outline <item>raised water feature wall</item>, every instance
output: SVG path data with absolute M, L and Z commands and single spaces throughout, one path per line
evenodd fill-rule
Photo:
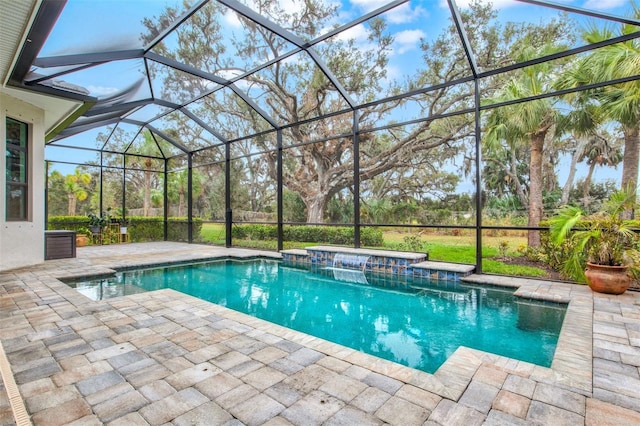
M 469 275 L 475 270 L 473 265 L 456 264 L 428 261 L 428 255 L 424 253 L 403 252 L 326 246 L 314 246 L 300 249 L 285 250 L 281 252 L 285 264 L 331 268 L 335 266 L 335 263 L 352 255 L 358 258 L 368 258 L 362 270 L 368 272 L 386 274 L 406 275 L 427 278 L 449 281 L 458 281 L 462 277 Z M 339 255 L 337 261 L 335 255 Z

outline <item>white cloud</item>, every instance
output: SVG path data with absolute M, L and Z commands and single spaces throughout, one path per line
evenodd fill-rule
M 521 5 L 524 3 L 519 3 L 512 0 L 478 0 L 482 4 L 492 3 L 494 9 L 502 9 L 506 7 L 513 6 Z M 467 9 L 472 0 L 456 0 L 456 5 L 461 9 Z M 448 4 L 445 0 L 441 0 L 441 6 L 448 8 Z M 596 0 L 594 1 L 600 1 Z
M 369 12 L 385 5 L 389 3 L 389 0 L 351 0 L 351 3 L 365 12 Z
M 384 79 L 384 82 L 387 86 L 390 82 L 394 81 L 398 81 L 397 80 L 403 77 L 403 71 L 398 67 L 394 65 L 390 64 L 385 67 L 386 75 Z
M 225 70 L 220 70 L 216 73 L 221 77 L 225 79 L 230 80 L 238 76 L 242 73 L 240 70 L 236 69 L 229 69 Z
M 86 87 L 89 91 L 91 95 L 91 96 L 100 97 L 106 97 L 113 94 L 119 92 L 119 89 L 112 87 L 90 85 Z
M 237 13 L 229 9 L 223 16 L 225 26 L 227 25 L 234 28 L 238 28 L 242 26 L 242 24 L 239 18 Z
M 303 1 L 289 0 L 280 0 L 280 6 L 281 6 L 283 10 L 290 14 L 300 14 L 304 11 L 305 7 Z
M 395 41 L 402 44 L 415 44 L 422 38 L 426 35 L 422 30 L 405 30 L 396 34 Z
M 357 42 L 366 42 L 368 35 L 368 31 L 363 24 L 359 24 L 344 31 L 336 35 L 337 40 L 345 41 L 353 39 Z
M 426 38 L 426 33 L 419 29 L 413 29 L 400 31 L 394 34 L 394 41 L 392 46 L 393 54 L 403 54 L 418 47 L 421 38 Z M 375 49 L 375 47 L 368 38 L 369 32 L 364 24 L 360 24 L 336 35 L 337 39 L 345 42 L 353 39 L 360 50 L 364 50 Z
M 251 86 L 249 82 L 245 79 L 237 81 L 234 84 L 236 87 L 242 91 L 247 92 L 251 89 Z
M 396 24 L 400 24 L 404 23 L 413 22 L 420 18 L 428 15 L 428 13 L 423 7 L 418 6 L 412 10 L 409 3 L 406 3 L 393 9 L 385 15 L 390 22 Z
M 393 46 L 395 52 L 399 54 L 403 54 L 411 50 L 415 49 L 422 38 L 426 37 L 426 33 L 421 30 L 406 30 L 396 33 Z
M 392 9 L 381 16 L 388 20 L 390 23 L 397 24 L 412 22 L 429 13 L 424 8 L 417 6 L 412 9 L 410 3 L 405 3 Z M 372 11 L 389 3 L 389 0 L 351 0 L 351 4 L 363 11 L 365 13 Z

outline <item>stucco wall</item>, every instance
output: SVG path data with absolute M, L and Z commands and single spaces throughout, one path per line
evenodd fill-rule
M 6 160 L 0 161 L 0 271 L 44 262 L 44 123 L 44 111 L 34 106 L 4 94 L 0 93 L 0 151 L 5 158 L 6 146 L 5 124 L 7 116 L 29 124 L 29 164 L 28 177 L 30 185 L 28 216 L 28 221 L 6 221 Z

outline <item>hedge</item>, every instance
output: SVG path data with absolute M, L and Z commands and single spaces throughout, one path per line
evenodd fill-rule
M 283 226 L 283 237 L 285 241 L 326 243 L 330 244 L 351 245 L 354 240 L 354 227 L 313 226 L 300 225 L 300 226 Z M 164 240 L 163 229 L 163 218 L 155 217 L 135 217 L 129 217 L 128 231 L 131 242 L 160 241 Z M 232 237 L 237 239 L 264 240 L 277 240 L 277 225 L 251 224 L 233 225 L 232 232 Z M 50 216 L 48 223 L 48 230 L 72 230 L 78 232 L 86 232 L 89 224 L 87 216 Z M 168 241 L 188 241 L 187 219 L 183 217 L 169 217 L 168 222 Z M 381 229 L 364 227 L 361 230 L 361 245 L 375 247 L 383 245 L 383 235 Z M 198 218 L 193 218 L 193 235 L 196 239 L 200 234 L 202 227 L 202 220 Z
M 354 227 L 313 226 L 302 225 L 298 226 L 283 226 L 283 237 L 284 241 L 311 242 L 347 245 L 353 244 L 354 238 Z M 252 224 L 243 224 L 232 226 L 232 237 L 238 239 L 261 240 L 273 240 L 277 239 L 277 225 Z M 374 228 L 361 228 L 361 232 L 360 236 L 362 245 L 375 247 L 383 245 L 383 235 L 381 230 Z
M 128 217 L 129 222 L 128 226 L 129 240 L 132 242 L 159 241 L 164 241 L 164 222 L 163 218 L 157 217 Z M 48 222 L 48 230 L 72 230 L 81 233 L 87 233 L 89 225 L 89 219 L 85 216 L 50 216 Z M 167 239 L 170 241 L 188 241 L 188 223 L 186 218 L 182 217 L 168 217 L 168 234 Z M 201 218 L 193 218 L 193 235 L 197 236 L 201 233 L 202 223 Z M 118 223 L 117 219 L 113 219 L 111 223 Z

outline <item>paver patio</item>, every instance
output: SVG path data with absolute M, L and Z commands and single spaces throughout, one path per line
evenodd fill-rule
M 640 424 L 640 293 L 630 292 L 620 296 L 595 295 L 585 286 L 501 277 L 470 277 L 475 280 L 516 287 L 520 296 L 570 302 L 551 369 L 466 348 L 459 348 L 433 376 L 239 313 L 168 289 L 93 302 L 63 283 L 58 278 L 107 274 L 118 268 L 220 257 L 279 256 L 256 251 L 162 242 L 78 248 L 78 258 L 50 261 L 34 267 L 0 273 L 0 367 L 4 383 L 0 391 L 0 424 L 147 425 L 175 424 L 232 425 L 382 425 L 565 424 L 569 425 Z

